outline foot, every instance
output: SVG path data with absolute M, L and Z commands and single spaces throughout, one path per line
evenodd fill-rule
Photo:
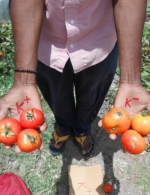
M 60 133 L 58 128 L 55 128 L 55 130 L 53 134 L 53 138 L 50 143 L 49 146 L 50 153 L 55 156 L 56 156 L 62 153 L 65 147 L 65 143 L 69 137 L 71 135 L 62 136 L 61 133 Z
M 59 149 L 61 148 L 63 144 L 66 140 L 65 141 L 61 141 L 57 143 L 55 143 L 55 140 L 53 136 L 52 143 L 54 144 L 54 148 Z M 58 137 L 63 137 L 60 132 L 58 127 L 56 127 L 55 131 L 56 129 L 56 132 L 57 136 L 58 134 Z
M 81 141 L 80 138 L 82 137 L 78 137 L 80 141 L 76 140 L 78 142 L 79 146 L 81 149 L 82 154 L 85 155 L 90 153 L 93 148 L 93 143 L 94 145 L 92 137 L 90 136 L 92 135 L 89 135 L 85 137 L 86 138 Z

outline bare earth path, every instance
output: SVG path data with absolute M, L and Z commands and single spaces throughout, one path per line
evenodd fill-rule
M 139 155 L 132 155 L 127 153 L 123 153 L 121 149 L 120 142 L 120 136 L 114 141 L 110 140 L 107 133 L 102 129 L 97 126 L 98 120 L 99 122 L 101 116 L 106 112 L 109 102 L 106 101 L 103 106 L 95 121 L 93 122 L 92 127 L 92 134 L 94 139 L 95 145 L 94 151 L 89 159 L 84 159 L 75 143 L 74 138 L 70 137 L 66 145 L 66 148 L 62 156 L 62 166 L 61 177 L 58 183 L 57 187 L 58 195 L 68 195 L 69 186 L 68 185 L 68 180 L 67 165 L 75 165 L 90 166 L 95 164 L 99 164 L 102 166 L 104 174 L 104 179 L 106 182 L 111 180 L 113 182 L 114 190 L 110 195 L 150 195 L 150 152 L 144 152 Z M 117 87 L 117 78 L 116 76 L 111 88 Z

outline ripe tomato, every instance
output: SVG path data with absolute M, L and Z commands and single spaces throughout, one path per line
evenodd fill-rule
M 26 129 L 30 128 L 35 129 L 39 126 L 43 124 L 44 120 L 44 115 L 42 111 L 38 109 L 34 108 L 29 108 L 25 110 L 21 113 L 20 118 L 20 122 L 23 128 Z
M 3 52 L 1 50 L 0 52 L 0 57 L 4 56 L 3 55 Z
M 20 149 L 24 152 L 28 153 L 40 148 L 42 141 L 42 140 L 39 133 L 34 129 L 24 129 L 18 136 L 18 138 L 17 143 Z
M 132 118 L 131 125 L 132 129 L 136 130 L 136 131 L 142 135 L 146 135 L 150 133 L 150 117 L 149 115 L 145 115 L 141 113 L 138 114 L 137 114 Z
M 108 111 L 110 112 L 108 112 L 103 116 L 102 121 L 102 126 L 108 133 L 115 134 L 121 134 L 123 133 L 130 128 L 131 122 L 131 118 L 129 114 L 126 110 L 120 108 L 114 107 L 113 108 Z
M 144 138 L 136 131 L 134 130 L 126 130 L 128 131 L 124 132 L 121 138 L 121 143 L 123 148 L 128 152 L 132 154 L 139 154 L 143 152 L 145 150 L 146 146 L 146 142 Z
M 109 183 L 105 183 L 107 184 L 104 184 L 103 188 L 104 192 L 108 193 L 112 192 L 113 188 L 111 184 Z
M 16 143 L 17 141 L 18 134 L 22 131 L 22 129 L 21 125 L 17 119 L 13 118 L 5 118 L 7 119 L 2 119 L 4 120 L 0 121 L 0 142 L 7 145 L 12 145 Z

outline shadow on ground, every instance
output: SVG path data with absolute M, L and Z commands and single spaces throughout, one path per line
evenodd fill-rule
M 111 195 L 115 195 L 119 194 L 120 188 L 120 182 L 115 177 L 113 169 L 113 159 L 114 153 L 121 149 L 120 142 L 120 138 L 118 137 L 116 141 L 110 140 L 108 133 L 101 128 L 99 128 L 97 124 L 100 119 L 98 116 L 93 123 L 92 126 L 91 133 L 93 137 L 95 145 L 95 146 L 90 159 L 94 159 L 90 161 L 89 160 L 88 158 L 84 158 L 81 154 L 79 149 L 73 137 L 70 137 L 66 144 L 66 146 L 65 150 L 62 155 L 63 163 L 62 165 L 61 176 L 56 186 L 57 188 L 57 195 L 67 195 L 69 194 L 68 173 L 68 165 L 74 165 L 89 166 L 95 164 L 100 164 L 104 170 L 105 175 L 104 176 L 104 181 L 107 182 L 111 180 L 112 181 L 115 188 L 112 193 L 109 194 Z

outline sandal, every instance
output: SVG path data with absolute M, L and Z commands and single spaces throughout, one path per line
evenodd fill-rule
M 80 148 L 84 149 L 84 141 L 86 140 L 87 136 L 83 136 L 79 137 L 75 136 L 75 139 L 78 143 Z M 89 156 L 93 150 L 94 148 L 94 141 L 91 134 L 90 135 L 93 142 L 91 150 L 87 153 L 82 155 L 86 156 Z
M 68 139 L 70 135 L 63 136 L 59 137 L 56 132 L 58 129 L 59 128 L 56 128 L 53 134 L 53 138 L 50 143 L 49 148 L 49 150 L 52 155 L 56 156 L 63 152 L 63 151 L 65 147 L 66 140 Z M 59 142 L 63 142 L 62 146 L 60 147 L 62 148 L 57 149 L 56 146 Z

